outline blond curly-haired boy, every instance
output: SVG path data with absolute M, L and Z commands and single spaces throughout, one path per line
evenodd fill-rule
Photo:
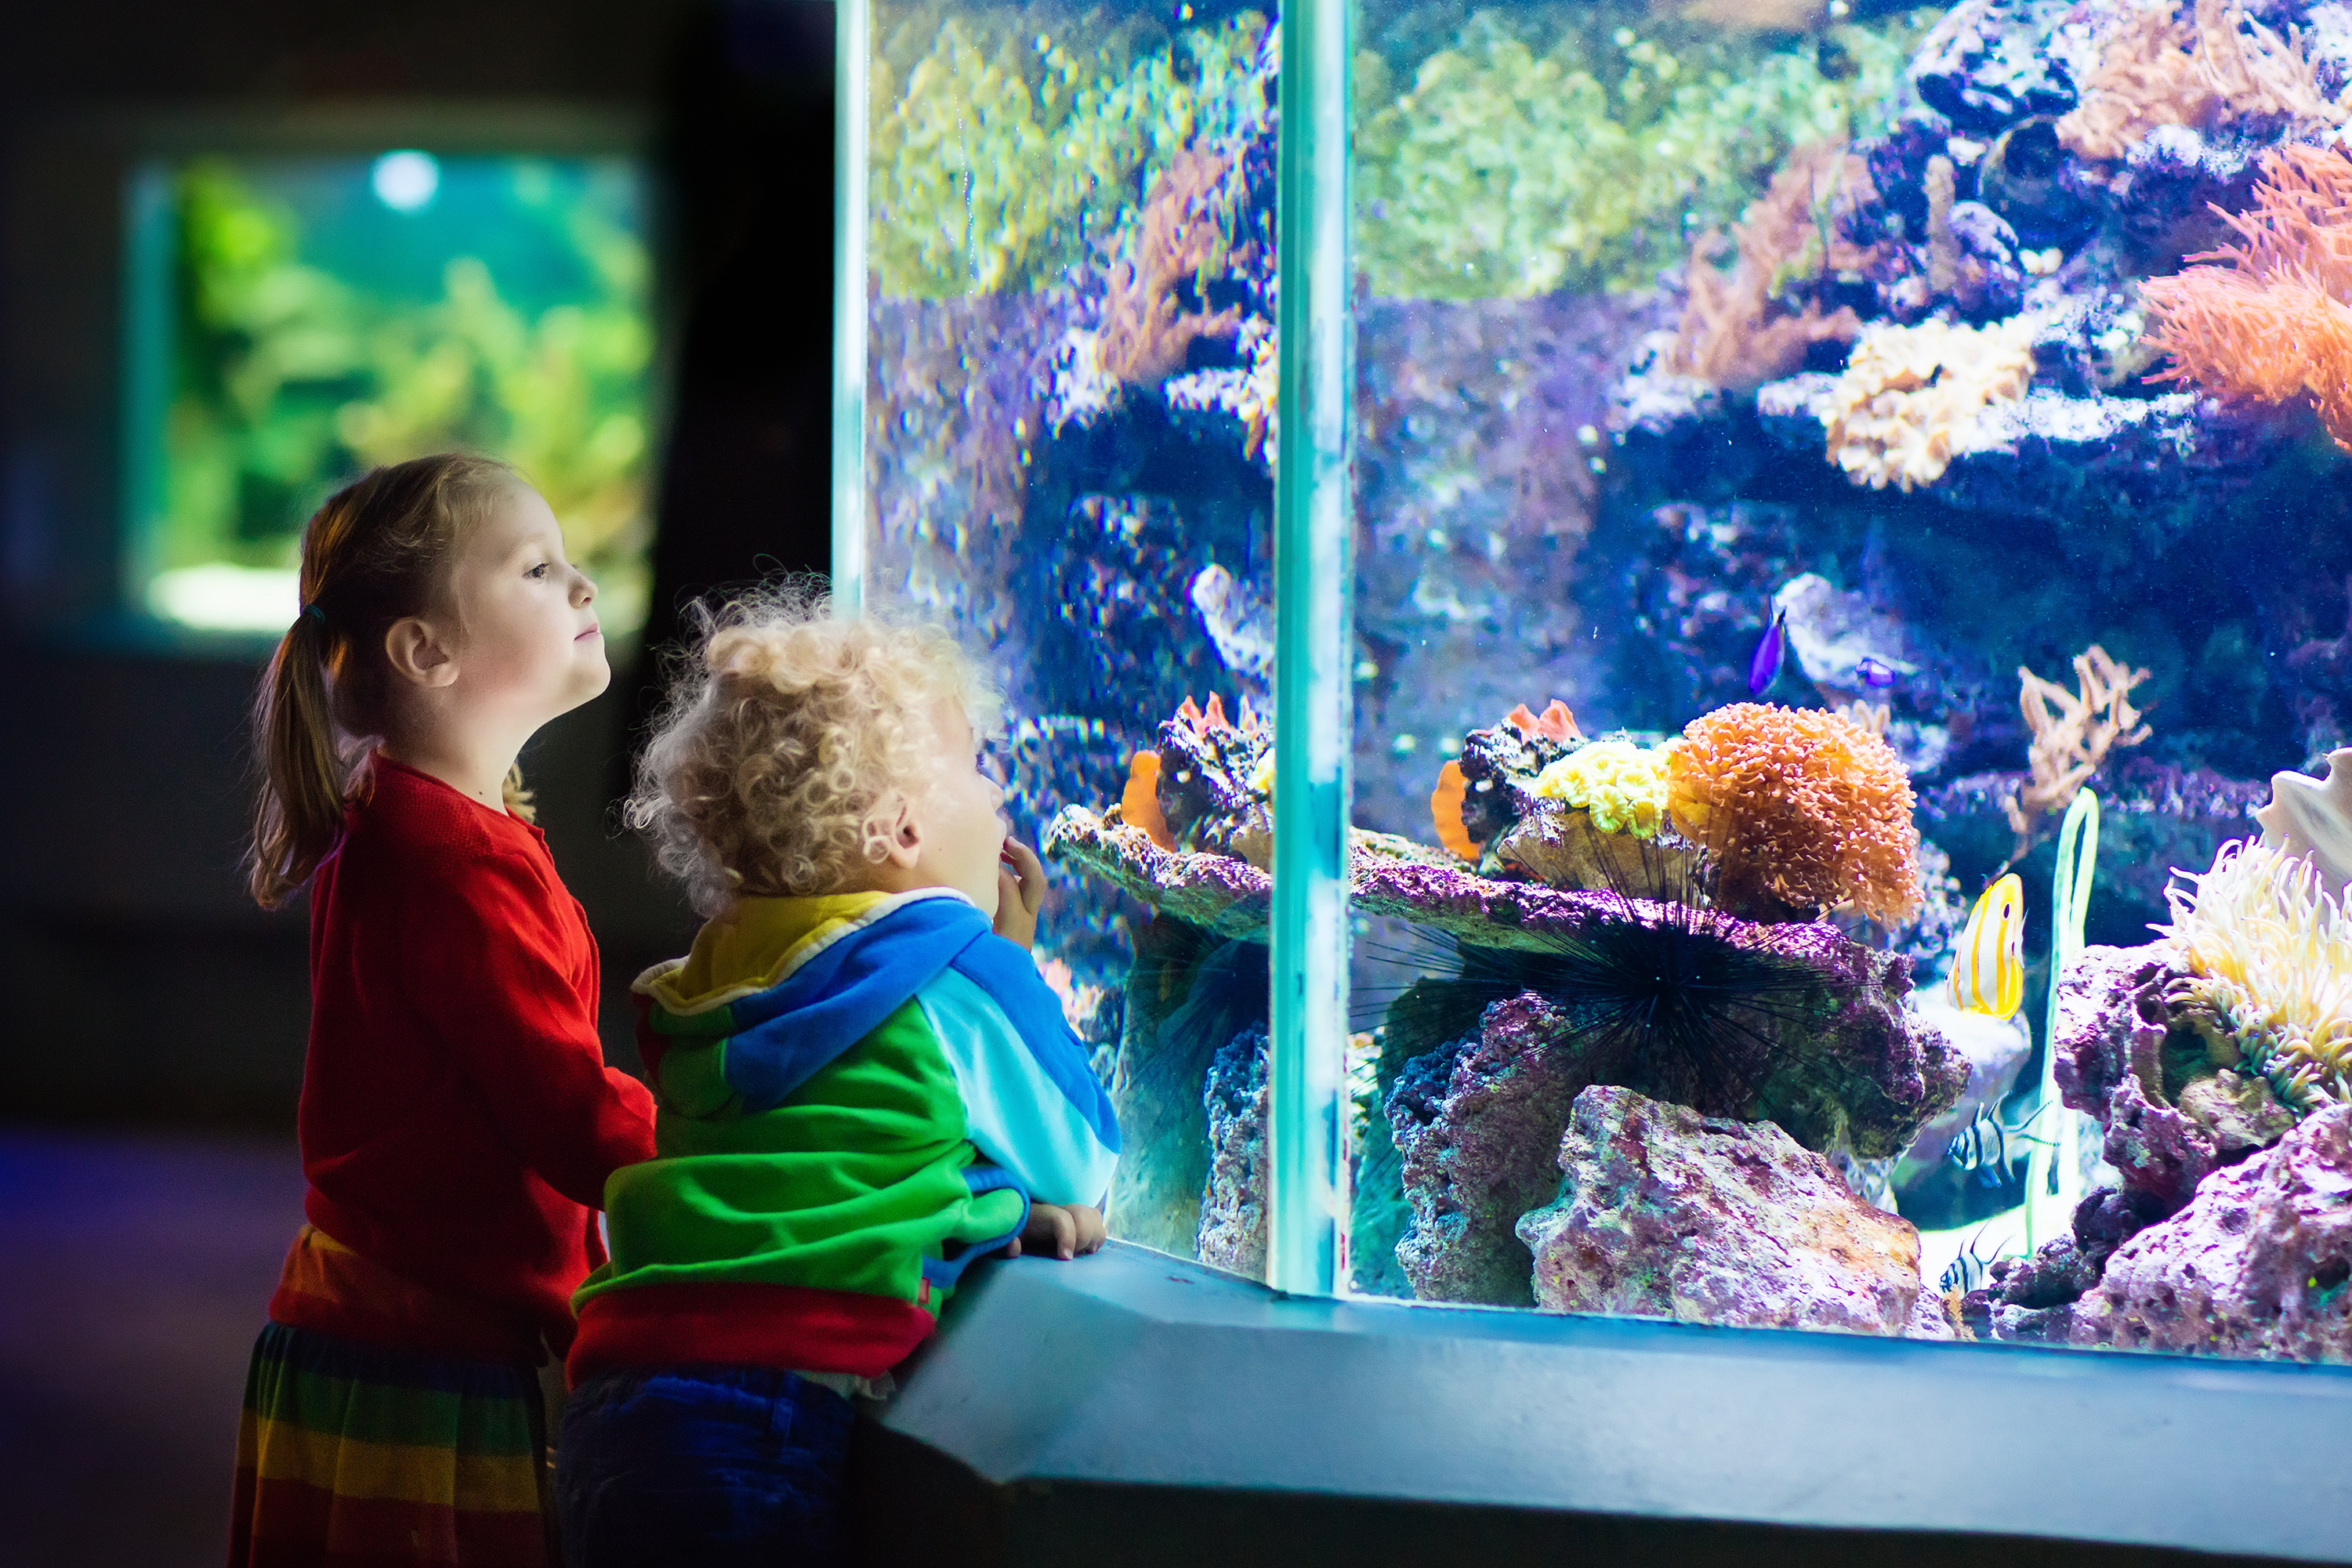
M 615 1172 L 605 1191 L 612 1258 L 581 1290 L 557 1483 L 568 1551 L 585 1564 L 843 1561 L 842 1487 L 853 1395 L 867 1391 L 933 1330 L 939 1310 L 972 1259 L 1028 1245 L 1066 1259 L 1096 1249 L 1118 1137 L 1108 1099 L 1028 952 L 1045 885 L 1035 853 L 1007 837 L 1003 789 L 982 767 L 974 732 L 995 710 L 987 683 L 938 628 L 834 615 L 820 594 L 784 592 L 746 600 L 707 616 L 699 650 L 679 667 L 627 810 L 708 918 L 688 957 L 655 967 L 635 983 L 641 1050 L 657 1093 L 656 1159 Z

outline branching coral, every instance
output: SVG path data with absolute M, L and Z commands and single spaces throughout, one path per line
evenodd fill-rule
M 1862 330 L 1844 371 L 1827 393 L 1828 456 L 1856 483 L 1881 489 L 1892 482 L 1906 491 L 1937 480 L 1945 473 L 1968 424 L 1994 399 L 2021 397 L 2035 368 L 2032 343 L 2039 323 L 2021 316 L 1992 326 L 1973 328 L 1931 319 L 1912 327 L 1875 324 Z
M 2147 669 L 2130 669 L 2116 661 L 2096 643 L 2074 659 L 2079 690 L 2071 693 L 2021 665 L 2021 710 L 2032 734 L 2029 750 L 2030 782 L 2004 805 L 2021 855 L 2029 845 L 2036 819 L 2066 807 L 2079 789 L 2103 766 L 2110 750 L 2140 745 L 2151 733 L 2128 698 L 2131 689 L 2150 676 Z
M 2192 13 L 2182 16 L 2179 4 L 2159 4 L 2135 14 L 2112 36 L 2102 64 L 2086 78 L 2078 107 L 2057 122 L 2057 135 L 2069 149 L 2092 159 L 2119 159 L 2148 131 L 2168 123 L 2208 129 L 2227 118 L 2284 117 L 2297 128 L 2341 124 L 2347 110 L 2321 93 L 2312 62 L 2300 38 L 2284 38 L 2252 17 L 2241 0 L 2196 0 Z
M 2224 845 L 2207 873 L 2184 873 L 2191 887 L 2167 890 L 2174 920 L 2163 930 L 2190 974 L 2174 984 L 2168 996 L 2224 1066 L 2242 1063 L 2265 1076 L 2282 1101 L 2304 1116 L 2331 1102 L 2352 1102 L 2352 919 L 2325 889 L 2319 869 L 2306 858 L 2233 841 Z
M 1816 142 L 1796 152 L 1734 231 L 1735 263 L 1727 276 L 1713 263 L 1724 246 L 1720 235 L 1710 233 L 1695 244 L 1685 273 L 1687 301 L 1666 369 L 1744 392 L 1800 369 L 1811 344 L 1828 340 L 1851 340 L 1861 326 L 1850 307 L 1824 315 L 1817 300 L 1807 299 L 1801 311 L 1775 307 L 1787 281 L 1832 270 L 1859 267 L 1868 257 L 1839 233 L 1839 217 L 1854 206 L 1875 199 L 1865 164 L 1842 143 Z
M 2274 403 L 2303 398 L 2312 405 L 2338 445 L 2352 452 L 2352 156 L 2340 150 L 2289 144 L 2268 155 L 2249 211 L 2221 214 L 2244 242 L 2189 256 L 2193 265 L 2177 276 L 2147 280 L 2140 287 L 2150 312 L 2149 347 L 2170 356 L 2171 363 L 2150 379 L 2190 380 L 2228 399 Z
M 1181 366 L 1194 340 L 1232 335 L 1240 326 L 1242 312 L 1238 305 L 1218 311 L 1186 308 L 1185 285 L 1192 284 L 1192 303 L 1197 307 L 1205 283 L 1223 273 L 1227 261 L 1236 187 L 1234 158 L 1211 146 L 1184 149 L 1155 177 L 1128 256 L 1112 267 L 1097 348 L 1103 369 L 1115 382 L 1154 383 Z
M 1921 897 L 1913 791 L 1903 766 L 1884 741 L 1837 713 L 1739 703 L 1700 716 L 1667 747 L 1671 817 L 1675 828 L 1705 849 L 1717 868 L 1716 901 L 1735 913 L 1770 914 L 1779 909 L 1807 915 L 1844 902 L 1885 925 L 1906 919 Z
M 1640 839 L 1654 838 L 1664 824 L 1667 803 L 1666 759 L 1663 754 L 1620 739 L 1591 742 L 1550 764 L 1537 777 L 1531 792 L 1540 799 L 1558 800 L 1586 812 L 1593 827 L 1605 833 L 1629 833 Z

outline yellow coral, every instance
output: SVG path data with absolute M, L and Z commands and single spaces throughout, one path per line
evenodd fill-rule
M 2032 340 L 2039 323 L 2021 316 L 1991 327 L 1973 328 L 1931 319 L 1914 326 L 1875 325 L 1864 329 L 1823 409 L 1829 457 L 1855 482 L 1881 489 L 1892 482 L 1906 491 L 1942 477 L 1966 427 L 1992 400 L 2022 397 L 2033 370 Z
M 1700 716 L 1667 747 L 1670 813 L 1675 828 L 1705 849 L 1717 870 L 1716 901 L 1733 912 L 1769 916 L 1774 906 L 1803 914 L 1849 901 L 1863 914 L 1888 926 L 1907 918 L 1921 899 L 1913 791 L 1900 762 L 1883 740 L 1839 713 L 1739 703 Z
M 1555 799 L 1585 810 L 1594 827 L 1605 832 L 1628 832 L 1640 839 L 1653 838 L 1664 824 L 1667 803 L 1667 770 L 1665 756 L 1621 740 L 1596 741 L 1552 762 L 1537 777 L 1532 792 L 1539 798 Z
M 2352 918 L 2323 885 L 2320 873 L 2309 858 L 2234 841 L 2224 845 L 2207 873 L 2183 873 L 2190 887 L 2167 889 L 2174 921 L 2161 929 L 2193 977 L 2174 987 L 2171 998 L 2211 1044 L 2233 1049 L 2247 1065 L 2264 1073 L 2285 1103 L 2305 1114 L 2326 1101 L 2352 1102 Z

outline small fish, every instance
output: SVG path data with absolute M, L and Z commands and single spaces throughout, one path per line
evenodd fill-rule
M 1897 677 L 1895 670 L 1885 663 L 1873 656 L 1865 656 L 1857 664 L 1857 673 L 1865 685 L 1874 689 L 1883 689 L 1895 684 Z
M 1748 674 L 1748 686 L 1751 695 L 1761 696 L 1778 678 L 1786 656 L 1785 608 L 1776 606 L 1769 623 L 1753 655 Z
M 1999 1260 L 1983 1258 L 1974 1249 L 1981 1237 L 1980 1231 L 1953 1259 L 1940 1277 L 1939 1285 L 1946 1293 L 1957 1292 L 1965 1295 L 1979 1288 L 1986 1281 L 1991 1263 Z
M 2013 1017 L 2021 1004 L 2023 986 L 2022 939 L 2024 904 L 2021 879 L 2012 872 L 1997 880 L 1980 897 L 1958 939 L 1947 994 L 1956 1008 L 2000 1019 Z
M 1945 1157 L 1960 1171 L 2006 1172 L 2009 1165 L 2007 1129 L 1990 1105 L 1982 1105 L 1972 1121 L 1948 1145 Z

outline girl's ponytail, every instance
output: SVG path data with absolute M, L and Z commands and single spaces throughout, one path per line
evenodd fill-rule
M 278 908 L 299 889 L 335 843 L 343 811 L 343 772 L 324 670 L 328 639 L 319 608 L 310 605 L 284 634 L 257 695 L 254 721 L 260 775 L 247 867 L 250 894 L 264 908 Z
M 279 643 L 257 693 L 253 714 L 258 787 L 247 867 L 250 893 L 264 908 L 278 908 L 300 889 L 332 850 L 341 829 L 348 779 L 347 746 L 383 734 L 391 684 L 383 652 L 384 634 L 400 619 L 426 612 L 443 591 L 457 540 L 501 487 L 517 482 L 512 469 L 491 459 L 448 453 L 375 469 L 328 498 L 304 529 L 300 577 L 302 611 Z M 509 783 L 509 797 L 529 806 L 518 774 Z

